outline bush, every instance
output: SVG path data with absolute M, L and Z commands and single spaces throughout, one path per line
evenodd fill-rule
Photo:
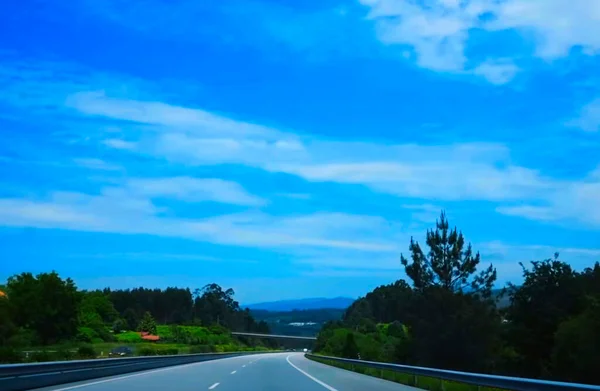
M 78 332 L 76 336 L 76 341 L 86 343 L 91 343 L 93 339 L 98 338 L 100 338 L 99 337 L 95 330 L 89 327 L 78 327 Z
M 156 349 L 149 347 L 142 347 L 138 349 L 137 352 L 139 356 L 152 356 L 157 355 L 157 353 Z
M 195 345 L 190 347 L 189 351 L 193 354 L 202 353 L 207 353 L 216 352 L 216 346 L 214 345 Z
M 28 361 L 33 362 L 42 362 L 53 361 L 53 359 L 52 355 L 48 352 L 44 350 L 45 351 L 37 351 L 31 352 L 28 357 Z
M 0 363 L 4 364 L 13 363 L 19 363 L 23 361 L 23 356 L 18 352 L 11 348 L 7 347 L 0 347 Z
M 96 353 L 94 349 L 91 345 L 83 345 L 78 348 L 77 355 L 80 358 L 95 358 L 97 354 Z
M 123 332 L 115 336 L 118 342 L 128 343 L 143 342 L 143 340 L 138 332 L 133 331 L 129 331 L 127 332 Z
M 75 357 L 75 353 L 67 349 L 62 349 L 56 352 L 56 354 L 59 360 L 65 360 L 65 361 L 74 359 Z
M 158 355 L 175 355 L 179 354 L 179 350 L 176 348 L 166 348 L 168 349 L 163 349 L 157 350 Z
M 34 331 L 28 329 L 20 328 L 15 335 L 11 336 L 8 341 L 7 345 L 15 347 L 26 347 L 40 345 L 41 341 L 38 334 Z

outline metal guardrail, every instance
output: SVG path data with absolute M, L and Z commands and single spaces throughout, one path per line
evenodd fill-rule
M 582 384 L 540 380 L 534 379 L 481 374 L 464 372 L 394 364 L 350 359 L 317 355 L 306 353 L 305 357 L 318 360 L 328 360 L 332 362 L 348 364 L 381 370 L 385 370 L 419 376 L 424 376 L 444 380 L 470 384 L 478 386 L 482 386 L 514 391 L 600 391 L 600 386 Z
M 209 353 L 162 356 L 150 356 L 83 360 L 36 363 L 0 365 L 0 391 L 20 391 L 98 378 L 123 374 L 145 370 L 219 359 L 224 358 L 263 353 L 268 352 L 233 352 L 231 353 Z

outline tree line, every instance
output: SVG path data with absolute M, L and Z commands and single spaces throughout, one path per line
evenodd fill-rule
M 255 320 L 247 309 L 242 309 L 234 298 L 234 291 L 230 288 L 225 290 L 215 283 L 194 290 L 171 287 L 164 289 L 139 288 L 120 290 L 79 290 L 71 278 L 63 279 L 55 272 L 37 274 L 23 273 L 10 277 L 4 286 L 0 286 L 0 346 L 16 348 L 54 344 L 68 341 L 89 342 L 114 342 L 114 335 L 124 331 L 146 331 L 156 333 L 156 325 L 181 325 L 210 327 L 217 335 L 225 330 L 270 333 L 267 322 Z M 182 330 L 174 329 L 175 334 L 182 335 Z
M 481 258 L 456 228 L 451 229 L 443 212 L 434 230 L 428 230 L 426 237 L 427 252 L 412 238 L 409 247 L 410 258 L 401 257 L 407 278 L 379 287 L 353 303 L 346 311 L 341 321 L 330 322 L 320 331 L 314 350 L 329 355 L 447 369 L 596 384 L 600 382 L 600 263 L 577 272 L 556 253 L 553 258 L 532 262 L 528 266 L 521 264 L 524 282 L 519 286 L 508 284 L 498 296 L 492 290 L 497 278 L 496 270 L 491 264 L 481 269 Z M 504 294 L 508 299 L 508 305 L 502 308 L 496 304 Z

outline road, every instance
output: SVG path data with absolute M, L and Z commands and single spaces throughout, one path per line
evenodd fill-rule
M 266 391 L 383 391 L 416 391 L 416 388 L 406 386 L 332 367 L 306 359 L 302 353 L 278 353 L 237 357 L 164 368 L 87 381 L 37 389 L 36 391 L 107 391 L 200 391 L 204 390 L 223 391 L 251 391 L 255 390 Z

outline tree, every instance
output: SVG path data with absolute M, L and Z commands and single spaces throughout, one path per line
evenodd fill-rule
M 552 353 L 552 372 L 558 379 L 569 382 L 575 382 L 591 384 L 597 384 L 600 371 L 600 297 L 588 296 L 586 309 L 580 314 L 560 324 L 555 335 L 555 342 Z
M 10 311 L 14 322 L 16 326 L 30 329 L 35 331 L 43 343 L 49 343 L 72 338 L 77 334 L 78 310 L 80 298 L 75 285 L 71 279 L 62 280 L 56 272 L 38 274 L 35 278 L 31 273 L 24 273 L 9 278 L 7 284 Z
M 555 335 L 561 323 L 582 312 L 585 305 L 584 291 L 585 287 L 581 278 L 567 263 L 560 261 L 558 253 L 551 259 L 531 262 L 532 270 L 523 267 L 524 282 L 519 288 L 512 286 L 509 292 L 511 303 L 505 314 L 508 322 L 508 341 L 524 359 L 521 368 L 523 374 L 529 376 L 549 376 L 551 372 L 550 365 L 551 355 L 553 348 Z
M 123 314 L 123 318 L 126 324 L 127 330 L 136 330 L 139 324 L 139 318 L 135 311 L 131 308 L 127 308 L 124 312 Z
M 96 291 L 85 291 L 81 292 L 81 296 L 82 296 L 79 308 L 79 313 L 90 313 L 97 314 L 102 323 L 111 323 L 119 317 L 119 313 L 115 309 L 112 302 L 110 301 L 109 296 L 98 290 Z
M 151 312 L 145 312 L 139 326 L 139 331 L 146 332 L 155 335 L 157 334 L 157 327 L 155 319 L 154 319 L 150 313 Z
M 358 347 L 355 340 L 354 335 L 355 334 L 351 332 L 346 335 L 346 339 L 342 350 L 342 356 L 345 358 L 353 359 L 357 359 L 358 357 Z
M 125 320 L 121 319 L 116 319 L 112 324 L 112 330 L 114 334 L 118 334 L 127 329 L 127 323 Z
M 0 346 L 8 346 L 8 342 L 11 337 L 16 333 L 17 329 L 11 317 L 11 313 L 8 298 L 4 292 L 4 288 L 0 286 L 0 292 L 3 292 L 0 296 Z
M 462 233 L 455 229 L 449 230 L 449 223 L 443 211 L 438 222 L 436 220 L 436 230 L 427 230 L 426 241 L 429 251 L 425 254 L 418 243 L 411 238 L 409 249 L 411 256 L 410 261 L 401 254 L 401 262 L 405 269 L 407 275 L 413 282 L 413 286 L 420 291 L 432 286 L 437 286 L 452 292 L 463 292 L 480 295 L 488 299 L 491 295 L 491 290 L 496 279 L 496 270 L 491 266 L 477 274 L 477 268 L 480 262 L 480 256 L 478 252 L 474 254 L 470 243 L 465 247 L 465 241 Z
M 404 323 L 408 324 L 413 332 L 413 358 L 417 365 L 432 366 L 442 368 L 476 371 L 486 370 L 491 363 L 491 358 L 498 342 L 499 320 L 490 292 L 496 279 L 496 271 L 492 265 L 478 273 L 477 268 L 481 261 L 479 253 L 474 254 L 470 244 L 465 246 L 465 240 L 462 233 L 455 228 L 449 230 L 449 223 L 443 211 L 436 223 L 436 230 L 427 230 L 426 241 L 429 250 L 426 255 L 418 243 L 411 238 L 409 249 L 411 253 L 411 261 L 401 255 L 401 261 L 407 275 L 412 281 L 414 290 Z

